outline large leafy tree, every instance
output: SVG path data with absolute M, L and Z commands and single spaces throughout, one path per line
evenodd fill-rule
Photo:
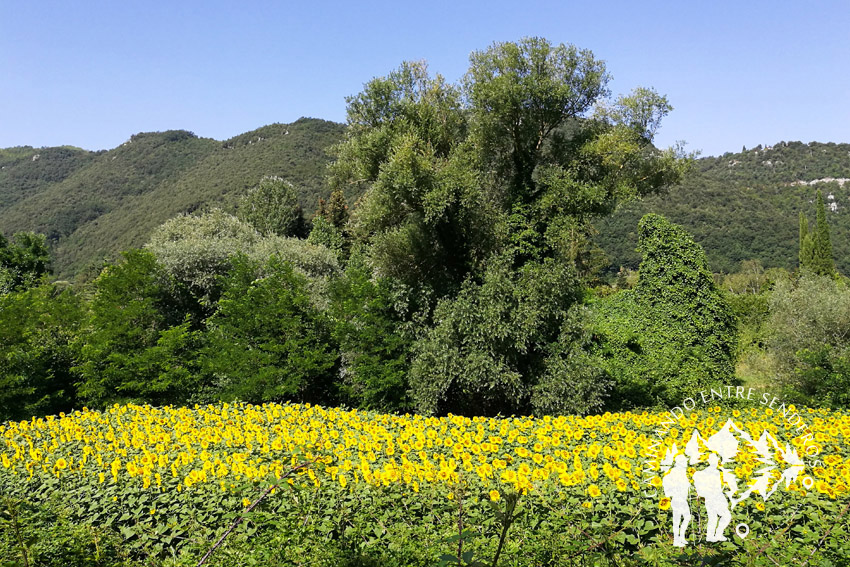
M 389 76 L 370 81 L 362 93 L 349 99 L 349 131 L 333 170 L 336 185 L 359 184 L 366 191 L 353 219 L 355 237 L 368 246 L 371 263 L 379 276 L 393 278 L 409 288 L 413 309 L 427 325 L 416 345 L 410 376 L 413 398 L 421 412 L 464 411 L 493 412 L 563 410 L 568 376 L 579 376 L 597 386 L 584 406 L 573 404 L 570 409 L 581 412 L 598 403 L 604 383 L 587 365 L 577 346 L 589 340 L 580 311 L 570 309 L 582 299 L 583 276 L 591 276 L 599 257 L 591 242 L 593 217 L 611 212 L 619 201 L 655 191 L 679 180 L 688 163 L 676 149 L 657 150 L 651 142 L 661 120 L 671 108 L 666 99 L 649 89 L 638 89 L 626 96 L 610 100 L 605 65 L 588 51 L 531 37 L 516 43 L 498 43 L 471 56 L 469 70 L 459 86 L 448 85 L 439 75 L 432 79 L 423 63 L 407 63 Z
M 346 141 L 337 148 L 338 159 L 332 167 L 331 183 L 336 190 L 354 186 L 364 194 L 353 218 L 353 231 L 358 241 L 368 243 L 371 263 L 380 277 L 394 277 L 417 292 L 412 301 L 428 301 L 427 297 L 445 295 L 456 290 L 473 265 L 482 258 L 482 237 L 486 207 L 481 197 L 469 144 L 467 118 L 460 89 L 447 83 L 441 76 L 431 77 L 424 62 L 405 63 L 390 75 L 367 82 L 362 93 L 348 99 L 348 132 Z
M 151 252 L 144 250 L 125 251 L 121 261 L 105 268 L 94 282 L 94 294 L 86 327 L 77 337 L 78 363 L 75 369 L 80 378 L 79 395 L 90 404 L 100 406 L 119 401 L 145 401 L 156 404 L 185 402 L 195 393 L 200 377 L 196 360 L 200 339 L 192 314 L 194 303 L 185 287 L 168 274 Z
M 264 266 L 244 257 L 234 259 L 234 267 L 223 281 L 224 287 L 216 312 L 208 321 L 207 345 L 203 357 L 203 366 L 212 377 L 221 396 L 230 399 L 239 399 L 255 403 L 286 400 L 328 403 L 336 402 L 336 389 L 332 383 L 337 363 L 337 352 L 332 342 L 328 318 L 314 306 L 307 291 L 307 279 L 295 271 L 291 265 L 274 257 Z

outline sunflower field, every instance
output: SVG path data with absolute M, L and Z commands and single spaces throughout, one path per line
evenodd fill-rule
M 252 405 L 236 403 L 187 408 L 116 405 L 104 411 L 80 411 L 0 425 L 0 492 L 3 498 L 0 522 L 0 565 L 78 564 L 103 565 L 378 565 L 686 565 L 784 565 L 793 561 L 813 565 L 846 565 L 850 560 L 848 509 L 850 505 L 850 414 L 824 409 L 796 409 L 808 428 L 793 427 L 783 414 L 767 407 L 694 409 L 669 426 L 670 412 L 630 412 L 588 416 L 486 418 L 482 417 L 395 415 L 295 404 Z M 691 516 L 687 547 L 673 546 L 671 500 L 663 491 L 664 456 L 686 446 L 691 429 L 704 440 L 721 430 L 727 419 L 754 440 L 768 433 L 780 442 L 776 460 L 782 466 L 790 453 L 801 457 L 798 474 L 782 479 L 780 465 L 767 472 L 755 451 L 737 459 L 734 473 L 740 484 L 753 486 L 760 476 L 776 488 L 771 497 L 753 495 L 735 506 L 726 541 L 707 544 L 704 534 L 707 517 L 695 492 L 689 493 Z M 688 468 L 689 477 L 702 465 Z

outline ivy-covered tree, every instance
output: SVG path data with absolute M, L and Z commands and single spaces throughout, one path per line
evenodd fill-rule
M 597 303 L 597 329 L 606 340 L 598 350 L 599 362 L 614 381 L 609 404 L 612 408 L 679 404 L 683 398 L 691 396 L 712 385 L 726 383 L 733 378 L 736 342 L 736 319 L 722 292 L 716 287 L 703 250 L 687 232 L 658 215 L 650 214 L 642 217 L 638 228 L 640 249 L 643 255 L 637 284 L 633 289 L 621 292 Z

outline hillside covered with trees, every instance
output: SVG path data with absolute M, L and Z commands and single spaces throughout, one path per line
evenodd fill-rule
M 850 144 L 780 142 L 773 145 L 696 160 L 692 169 L 680 185 L 667 193 L 628 203 L 612 215 L 596 223 L 599 244 L 606 252 L 612 273 L 622 267 L 636 269 L 640 260 L 637 250 L 637 221 L 648 212 L 658 213 L 683 226 L 705 250 L 714 272 L 734 273 L 740 270 L 742 261 L 757 259 L 766 267 L 796 268 L 798 253 L 798 221 L 800 213 L 814 217 L 816 190 L 821 190 L 827 203 L 827 212 L 838 270 L 850 273 Z
M 46 234 L 53 253 L 53 268 L 58 277 L 70 278 L 87 269 L 98 269 L 104 259 L 115 260 L 119 251 L 143 244 L 157 225 L 178 214 L 219 207 L 232 213 L 239 198 L 265 176 L 277 176 L 294 183 L 299 203 L 309 220 L 320 198 L 327 198 L 326 167 L 332 158 L 332 147 L 342 140 L 345 126 L 314 119 L 302 119 L 291 125 L 274 124 L 219 142 L 201 139 L 185 131 L 137 134 L 121 147 L 96 153 L 68 147 L 38 149 L 21 147 L 0 150 L 0 227 L 7 236 L 22 230 Z M 594 260 L 611 276 L 621 268 L 636 269 L 639 263 L 636 226 L 640 217 L 649 212 L 661 214 L 686 228 L 706 251 L 713 271 L 733 274 L 745 260 L 758 259 L 764 267 L 794 268 L 797 256 L 797 218 L 801 212 L 813 215 L 815 189 L 821 189 L 826 199 L 839 270 L 850 269 L 850 144 L 781 142 L 721 156 L 696 159 L 680 185 L 666 192 L 622 204 L 613 214 L 593 221 L 598 232 L 594 239 L 605 253 Z M 345 198 L 353 204 L 365 189 L 361 184 L 343 186 Z
M 34 148 L 22 147 L 0 150 L 0 232 L 10 235 L 15 232 L 32 231 L 45 234 L 53 252 L 53 270 L 58 277 L 70 278 L 88 269 L 99 270 L 104 259 L 115 260 L 121 250 L 143 245 L 156 227 L 175 215 L 213 207 L 232 208 L 241 196 L 266 176 L 276 176 L 289 181 L 297 187 L 299 202 L 306 211 L 314 211 L 319 197 L 325 196 L 323 180 L 329 157 L 326 150 L 341 139 L 343 127 L 339 124 L 313 119 L 302 119 L 294 123 L 269 125 L 222 142 L 201 138 L 182 130 L 136 134 L 119 147 L 108 151 L 90 152 L 73 148 Z

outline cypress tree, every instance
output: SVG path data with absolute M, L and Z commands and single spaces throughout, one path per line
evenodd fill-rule
M 813 263 L 812 268 L 815 273 L 822 275 L 832 275 L 835 271 L 834 263 L 829 233 L 829 228 L 826 219 L 824 199 L 820 190 L 818 190 L 816 201 L 816 224 L 813 236 L 813 250 L 812 257 Z
M 318 203 L 318 207 L 314 215 L 314 216 L 319 217 L 327 217 L 328 213 L 327 204 L 323 198 L 319 198 Z

